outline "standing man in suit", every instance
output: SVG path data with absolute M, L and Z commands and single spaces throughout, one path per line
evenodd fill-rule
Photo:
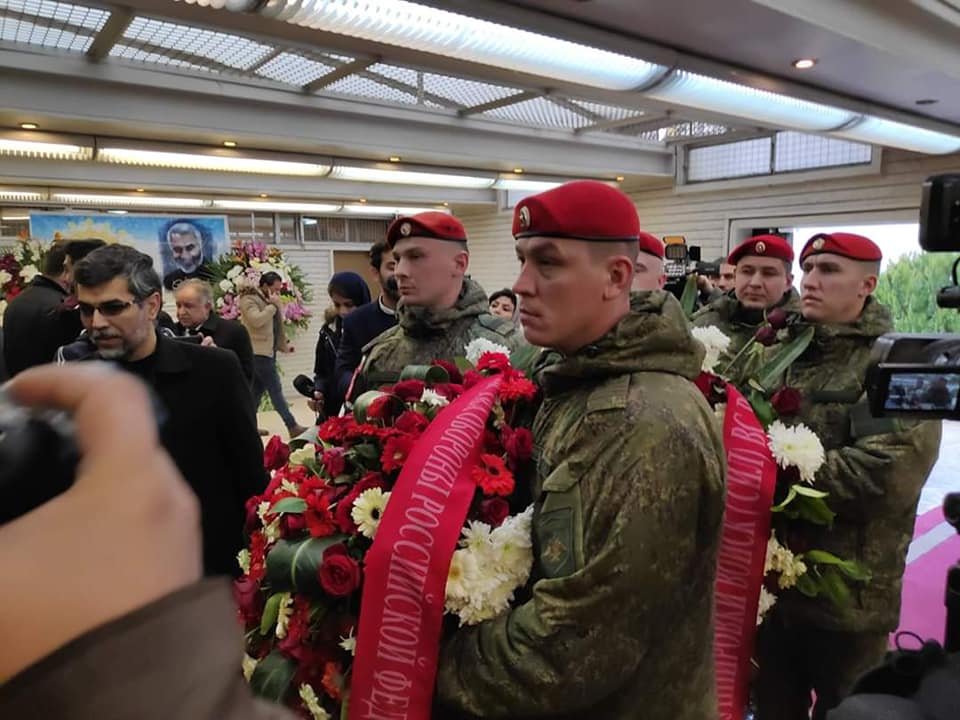
M 131 247 L 117 244 L 100 248 L 81 261 L 75 269 L 79 309 L 83 324 L 101 359 L 115 361 L 121 368 L 139 377 L 156 393 L 161 413 L 160 441 L 200 501 L 205 575 L 236 574 L 236 553 L 242 549 L 246 499 L 263 491 L 266 483 L 261 447 L 249 390 L 236 355 L 220 348 L 202 348 L 173 340 L 157 332 L 155 322 L 161 306 L 161 281 L 150 257 Z
M 224 348 L 236 354 L 248 383 L 252 385 L 254 375 L 253 364 L 253 350 L 249 334 L 244 326 L 239 321 L 222 318 L 213 312 L 213 292 L 208 282 L 195 278 L 182 281 L 175 291 L 175 296 L 178 322 L 175 327 L 176 334 L 181 336 L 200 335 L 203 339 L 200 345 Z

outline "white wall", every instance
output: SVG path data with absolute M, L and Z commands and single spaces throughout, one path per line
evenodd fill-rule
M 688 244 L 701 246 L 704 260 L 723 254 L 753 226 L 781 227 L 865 224 L 875 222 L 917 222 L 922 182 L 928 175 L 960 170 L 960 154 L 945 156 L 925 156 L 899 151 L 884 151 L 879 166 L 870 173 L 836 177 L 836 171 L 814 176 L 779 176 L 774 183 L 766 179 L 675 188 L 670 182 L 629 193 L 637 206 L 643 228 L 659 236 L 680 234 L 686 236 Z M 478 210 L 464 209 L 459 215 L 466 227 L 470 240 L 472 273 L 488 292 L 511 284 L 515 278 L 516 264 L 511 233 L 512 211 Z

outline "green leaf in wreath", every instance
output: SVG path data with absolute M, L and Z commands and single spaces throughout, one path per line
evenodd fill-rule
M 814 524 L 831 527 L 836 514 L 827 505 L 822 498 L 815 498 L 806 496 L 798 493 L 796 502 L 794 504 L 799 516 L 803 519 Z
M 844 562 L 842 559 L 826 551 L 813 549 L 803 553 L 800 558 L 807 562 L 825 565 L 838 565 Z
M 276 502 L 270 508 L 269 513 L 276 514 L 284 513 L 295 514 L 303 513 L 307 508 L 307 504 L 305 500 L 295 497 L 285 497 Z
M 765 429 L 777 419 L 777 414 L 770 401 L 766 399 L 762 392 L 754 389 L 748 393 L 748 400 L 758 420 Z
M 277 651 L 273 651 L 257 664 L 250 681 L 250 686 L 255 695 L 272 701 L 276 703 L 283 703 L 284 699 L 287 694 L 296 670 L 296 664 Z
M 268 635 L 271 631 L 277 620 L 279 612 L 279 607 L 282 597 L 282 593 L 275 593 L 267 600 L 261 617 L 260 634 L 264 636 Z
M 280 539 L 267 555 L 266 564 L 266 575 L 271 588 L 305 593 L 315 597 L 322 594 L 317 573 L 322 563 L 323 554 L 329 546 L 348 540 L 344 534 L 320 538 L 312 537 L 295 541 Z
M 757 380 L 766 390 L 772 390 L 789 367 L 808 347 L 814 336 L 814 330 L 812 326 L 807 328 L 800 334 L 788 343 L 784 344 L 772 358 L 758 373 Z
M 687 276 L 683 291 L 680 299 L 680 303 L 684 313 L 687 318 L 691 317 L 694 311 L 695 306 L 699 291 L 697 284 L 698 277 L 694 272 Z
M 429 385 L 443 383 L 450 383 L 449 375 L 445 369 L 439 366 L 433 365 L 408 365 L 401 371 L 400 380 L 419 380 Z
M 852 599 L 852 595 L 850 590 L 840 573 L 832 567 L 829 567 L 823 572 L 820 585 L 825 594 L 837 608 L 843 608 L 848 607 Z
M 844 560 L 837 566 L 840 571 L 850 579 L 863 583 L 867 583 L 872 579 L 872 575 L 866 567 L 856 561 L 850 560 Z
M 803 574 L 798 577 L 795 587 L 799 592 L 808 597 L 816 597 L 820 591 L 817 581 L 808 573 Z
M 823 491 L 817 490 L 807 485 L 798 484 L 795 485 L 797 494 L 811 498 L 824 498 L 828 497 L 828 493 Z
M 775 505 L 771 508 L 771 512 L 783 512 L 797 497 L 796 485 L 792 485 L 789 489 L 786 497 L 782 502 L 777 505 Z

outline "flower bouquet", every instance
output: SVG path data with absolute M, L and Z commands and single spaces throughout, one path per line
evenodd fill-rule
M 41 271 L 46 252 L 46 248 L 37 241 L 21 236 L 12 250 L 0 254 L 0 320 L 5 310 L 7 302 L 16 297 Z
M 278 273 L 284 282 L 281 294 L 284 303 L 283 316 L 285 327 L 291 335 L 298 329 L 306 329 L 309 324 L 310 313 L 306 306 L 312 299 L 312 292 L 299 266 L 288 264 L 280 247 L 257 242 L 249 242 L 236 245 L 209 266 L 217 313 L 223 318 L 234 319 L 239 317 L 239 295 L 243 292 L 257 290 L 261 275 L 271 271 Z
M 235 594 L 248 645 L 243 671 L 257 695 L 294 707 L 305 718 L 347 717 L 349 697 L 356 697 L 356 712 L 370 712 L 389 687 L 392 696 L 411 694 L 408 717 L 417 717 L 413 705 L 430 707 L 442 619 L 471 625 L 506 611 L 516 589 L 526 583 L 532 566 L 531 515 L 515 480 L 528 471 L 532 454 L 532 434 L 514 420 L 537 393 L 535 385 L 511 365 L 506 354 L 486 352 L 473 364 L 441 362 L 406 368 L 399 383 L 358 397 L 351 416 L 331 418 L 318 428 L 316 440 L 292 450 L 274 436 L 265 450 L 265 463 L 273 475 L 265 492 L 247 501 L 249 547 L 239 557 L 244 576 L 235 583 Z

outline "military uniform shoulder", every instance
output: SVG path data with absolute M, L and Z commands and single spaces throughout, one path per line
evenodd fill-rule
M 691 323 L 695 326 L 701 326 L 713 324 L 717 322 L 726 320 L 730 314 L 735 301 L 729 294 L 725 294 L 720 297 L 712 301 L 694 313 L 691 319 Z
M 504 337 L 512 335 L 517 329 L 513 322 L 493 315 L 488 313 L 481 313 L 477 318 L 476 322 L 482 327 Z
M 609 379 L 592 389 L 587 395 L 584 412 L 588 415 L 616 410 L 624 410 L 628 405 L 632 375 L 624 374 Z

